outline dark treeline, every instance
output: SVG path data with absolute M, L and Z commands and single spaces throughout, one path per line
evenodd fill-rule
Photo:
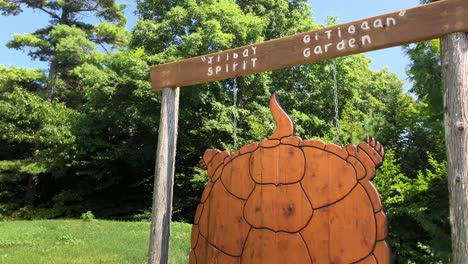
M 47 70 L 39 70 L 0 66 L 0 219 L 47 219 L 76 217 L 89 210 L 101 218 L 133 220 L 147 219 L 150 210 L 159 118 L 159 93 L 151 91 L 149 79 L 149 66 L 276 38 L 321 27 L 313 19 L 311 9 L 305 0 L 220 1 L 202 0 L 137 0 L 137 15 L 139 19 L 131 33 L 125 29 L 126 19 L 122 11 L 126 7 L 110 0 L 82 1 L 4 1 L 0 2 L 1 15 L 20 15 L 23 9 L 32 8 L 50 16 L 49 24 L 29 34 L 15 35 L 7 47 L 28 52 L 31 59 L 47 62 L 49 66 Z M 438 40 L 404 47 L 412 62 L 408 70 L 413 82 L 412 95 L 404 91 L 402 81 L 386 70 L 371 71 L 368 57 L 359 55 L 336 59 L 339 109 L 339 128 L 335 123 L 334 83 L 333 78 L 334 62 L 328 61 L 181 89 L 179 128 L 173 220 L 190 222 L 207 177 L 197 166 L 199 158 L 207 148 L 233 149 L 269 136 L 274 126 L 268 107 L 268 99 L 273 92 L 278 93 L 281 102 L 295 123 L 297 134 L 305 139 L 317 138 L 342 145 L 358 142 L 368 134 L 377 138 L 387 149 L 385 161 L 374 181 L 381 194 L 389 221 L 390 243 L 397 263 L 444 263 L 451 262 L 446 163 L 442 118 L 439 49 Z M 89 16 L 100 20 L 100 24 L 89 24 Z M 340 129 L 340 140 L 335 139 L 336 129 Z

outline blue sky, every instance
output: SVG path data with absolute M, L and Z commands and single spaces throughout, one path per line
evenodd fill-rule
M 420 0 L 397 0 L 387 1 L 365 0 L 308 0 L 314 13 L 314 17 L 317 23 L 324 24 L 327 16 L 334 16 L 338 18 L 338 23 L 344 23 L 362 19 L 418 6 Z M 410 61 L 404 54 L 401 47 L 395 47 L 366 53 L 364 53 L 372 59 L 371 68 L 377 70 L 384 68 L 388 68 L 390 72 L 396 73 L 401 79 L 405 80 L 405 90 L 409 89 L 411 85 L 406 73 L 405 68 L 409 65 Z
M 316 22 L 324 24 L 327 16 L 333 16 L 337 17 L 339 23 L 343 23 L 383 14 L 400 10 L 412 7 L 419 5 L 419 0 L 397 0 L 387 1 L 365 0 L 309 0 Z M 7 49 L 5 46 L 15 33 L 28 33 L 47 24 L 47 17 L 42 15 L 40 12 L 27 11 L 16 17 L 8 17 L 0 16 L 0 63 L 8 67 L 12 66 L 34 68 L 47 68 L 46 64 L 35 61 L 31 61 L 25 52 Z M 402 79 L 406 79 L 405 67 L 409 64 L 409 60 L 403 53 L 400 47 L 387 49 L 366 53 L 372 60 L 371 69 L 378 70 L 384 68 L 388 68 L 390 72 L 397 73 Z M 130 5 L 126 12 L 128 19 L 128 26 L 130 30 L 133 26 L 136 19 L 133 14 L 136 2 L 128 0 L 120 0 L 119 3 L 129 3 Z M 410 85 L 407 80 L 404 88 L 408 89 Z

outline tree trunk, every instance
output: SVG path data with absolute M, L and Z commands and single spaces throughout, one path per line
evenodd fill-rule
M 468 159 L 468 33 L 453 33 L 442 38 L 441 43 L 442 78 L 443 82 L 444 102 L 444 111 L 448 166 L 448 178 L 450 209 L 451 232 L 452 238 L 453 264 L 464 264 L 468 263 Z
M 162 91 L 160 124 L 156 157 L 154 186 L 152 216 L 152 221 L 150 237 L 149 254 L 149 258 L 148 262 L 151 264 L 168 264 L 169 248 L 170 228 L 172 209 L 172 196 L 174 177 L 178 118 L 179 100 L 179 88 L 174 89 L 166 88 Z
M 34 207 L 35 202 L 35 198 L 37 190 L 38 180 L 38 175 L 30 175 L 28 179 L 28 181 L 25 197 L 25 206 L 30 208 Z
M 51 60 L 49 70 L 49 78 L 47 86 L 47 90 L 48 96 L 47 101 L 51 103 L 55 96 L 56 85 L 57 79 L 57 66 L 55 61 L 54 63 L 54 56 Z

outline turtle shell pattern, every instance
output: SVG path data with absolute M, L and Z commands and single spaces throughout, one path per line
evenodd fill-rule
M 327 263 L 390 263 L 390 250 L 386 242 L 387 232 L 387 222 L 378 193 L 371 181 L 375 175 L 376 168 L 381 165 L 384 154 L 383 146 L 370 137 L 358 145 L 349 145 L 343 148 L 334 144 L 326 144 L 319 140 L 303 140 L 295 135 L 292 122 L 276 101 L 277 96 L 273 95 L 270 102 L 271 111 L 278 127 L 268 139 L 244 146 L 234 153 L 210 149 L 206 151 L 200 163 L 201 167 L 206 169 L 211 180 L 205 188 L 197 209 L 192 230 L 190 264 L 220 263 L 224 264 Z

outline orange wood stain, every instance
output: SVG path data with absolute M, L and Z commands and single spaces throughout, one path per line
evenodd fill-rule
M 270 185 L 258 185 L 248 200 L 244 208 L 244 216 L 248 223 L 257 228 L 267 228 L 278 231 L 296 232 L 305 227 L 312 215 L 313 210 L 305 194 L 299 184 L 281 185 L 277 186 L 269 184 Z

